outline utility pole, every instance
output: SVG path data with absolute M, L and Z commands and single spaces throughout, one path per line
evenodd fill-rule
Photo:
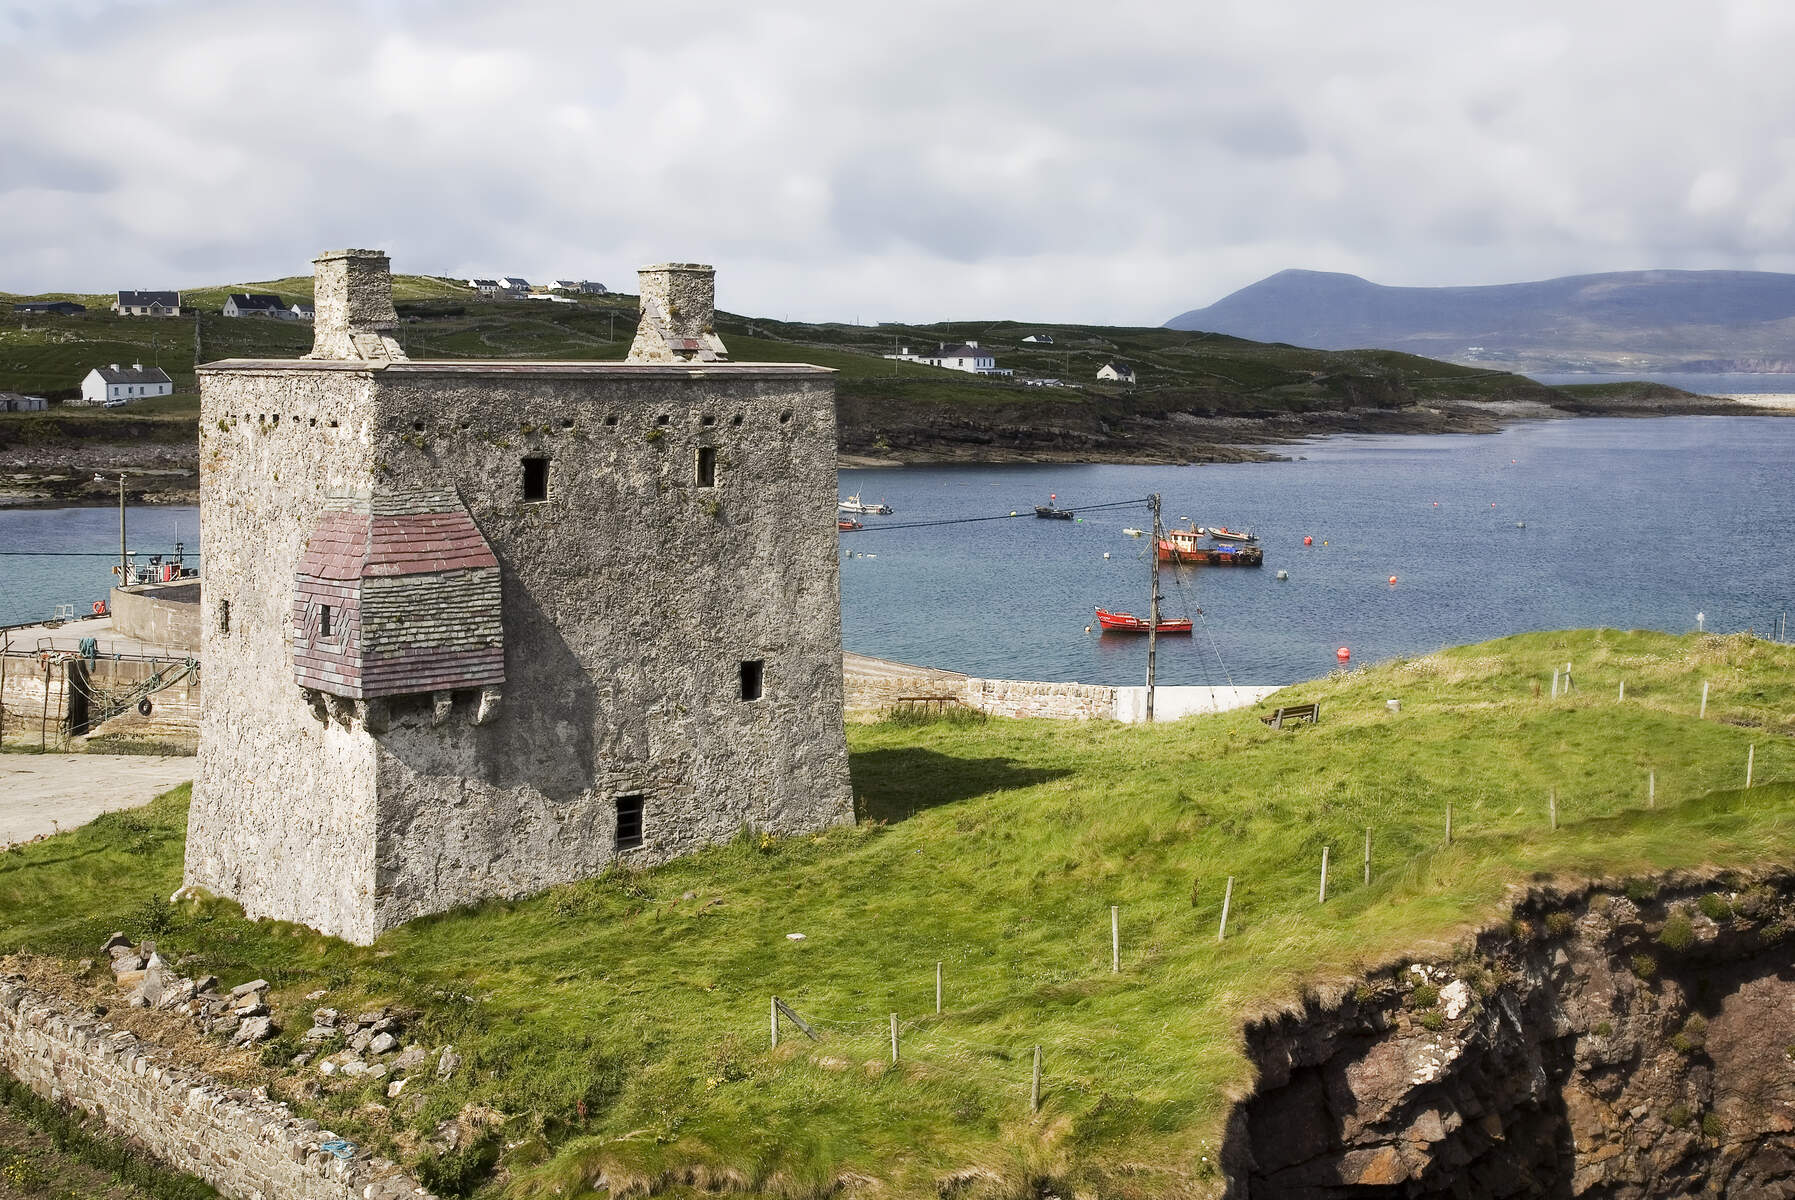
M 1149 501 L 1153 516 L 1152 527 L 1152 543 L 1149 548 L 1151 589 L 1148 638 L 1145 717 L 1147 723 L 1154 722 L 1155 698 L 1157 628 L 1159 622 L 1159 542 L 1161 534 L 1161 494 L 1155 493 L 1150 496 Z
M 129 581 L 127 574 L 127 538 L 125 496 L 125 474 L 121 471 L 118 478 L 119 492 L 119 528 L 120 548 L 119 587 L 125 587 Z

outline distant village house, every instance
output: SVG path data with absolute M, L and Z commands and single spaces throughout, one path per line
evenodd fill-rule
M 296 302 L 289 308 L 294 319 L 308 322 L 315 320 L 315 307 L 312 303 L 302 302 Z
M 1136 373 L 1130 365 L 1122 362 L 1111 361 L 1106 363 L 1097 370 L 1096 376 L 1097 380 L 1125 383 L 1131 385 L 1137 382 Z
M 1022 342 L 1030 344 L 1051 345 L 1055 343 L 1052 334 L 1042 333 L 1037 334 L 1032 334 L 1023 338 Z
M 558 279 L 551 281 L 550 290 L 558 292 L 568 292 L 582 294 L 603 295 L 608 293 L 607 287 L 599 282 L 587 280 Z
M 48 405 L 47 398 L 8 392 L 0 392 L 0 412 L 34 412 L 47 410 Z
M 526 294 L 531 290 L 531 285 L 528 280 L 521 277 L 508 276 L 502 277 L 497 281 L 501 290 L 515 296 Z
M 177 317 L 181 315 L 180 293 L 176 291 L 119 291 L 111 311 L 119 315 L 132 316 Z
M 65 316 L 82 314 L 87 311 L 85 305 L 68 301 L 30 301 L 13 304 L 12 312 L 22 314 L 37 314 Z
M 261 317 L 269 319 L 293 319 L 292 313 L 278 295 L 249 293 L 241 294 L 233 293 L 228 296 L 221 313 L 226 317 Z
M 914 354 L 909 347 L 903 347 L 900 353 L 882 356 L 888 359 L 907 361 L 975 374 L 1008 376 L 1013 374 L 1013 369 L 997 369 L 992 351 L 980 348 L 976 340 L 954 345 L 940 344 L 936 352 L 929 354 Z
M 499 281 L 494 279 L 470 278 L 467 282 L 467 286 L 475 290 L 482 299 L 495 299 L 502 288 Z
M 137 399 L 171 394 L 173 390 L 171 378 L 159 367 L 146 368 L 138 362 L 125 369 L 117 363 L 91 370 L 82 381 L 82 399 L 68 403 L 84 406 L 115 407 Z

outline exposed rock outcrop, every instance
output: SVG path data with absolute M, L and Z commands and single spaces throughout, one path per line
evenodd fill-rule
M 1257 1091 L 1237 1112 L 1225 1154 L 1233 1197 L 1309 1200 L 1337 1197 L 1599 1197 L 1620 1200 L 1690 1195 L 1795 1198 L 1795 878 L 1685 878 L 1663 892 L 1640 886 L 1532 894 L 1506 929 L 1487 932 L 1462 960 L 1390 971 L 1329 1002 L 1313 997 L 1303 1011 L 1258 1023 L 1247 1030 L 1248 1049 L 1262 1074 Z

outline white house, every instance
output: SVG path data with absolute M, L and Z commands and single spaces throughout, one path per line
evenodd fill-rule
M 527 279 L 520 277 L 509 276 L 501 278 L 497 281 L 502 291 L 521 294 L 530 292 L 532 286 Z
M 1051 334 L 1043 333 L 1032 334 L 1021 339 L 1023 343 L 1029 344 L 1050 345 L 1054 344 L 1054 339 Z
M 558 279 L 551 281 L 549 287 L 550 291 L 600 295 L 609 293 L 606 286 L 596 281 L 567 279 Z
M 1096 373 L 1096 378 L 1099 380 L 1133 384 L 1137 382 L 1136 374 L 1132 367 L 1125 363 L 1116 361 L 1111 361 L 1104 364 Z
M 176 291 L 119 291 L 111 311 L 119 315 L 140 316 L 176 317 L 181 315 L 180 293 Z
M 471 278 L 466 281 L 468 286 L 476 291 L 482 299 L 495 299 L 501 289 L 499 281 L 492 279 Z
M 172 394 L 173 389 L 170 377 L 159 367 L 146 368 L 139 362 L 124 369 L 117 363 L 91 370 L 82 382 L 82 399 L 68 403 L 86 406 L 118 406 L 140 398 Z
M 236 318 L 253 316 L 271 319 L 293 319 L 293 314 L 279 297 L 272 294 L 234 293 L 229 295 L 222 309 L 222 316 Z
M 301 321 L 313 321 L 315 317 L 315 304 L 304 302 L 296 302 L 289 309 L 294 319 Z
M 942 343 L 933 354 L 912 354 L 909 347 L 904 347 L 900 353 L 882 356 L 886 358 L 920 363 L 970 373 L 985 375 L 1012 375 L 1014 370 L 996 368 L 993 352 L 981 349 L 976 340 L 951 346 Z
M 0 392 L 0 412 L 33 412 L 47 410 L 48 402 L 44 397 L 8 392 Z

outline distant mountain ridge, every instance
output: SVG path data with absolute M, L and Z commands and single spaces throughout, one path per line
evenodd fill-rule
M 1279 272 L 1205 307 L 1184 312 L 1165 323 L 1171 329 L 1207 331 L 1323 349 L 1390 348 L 1462 363 L 1485 363 L 1523 370 L 1660 371 L 1795 371 L 1795 273 L 1654 270 L 1570 276 L 1534 282 L 1462 287 L 1390 287 L 1347 274 L 1292 269 Z

